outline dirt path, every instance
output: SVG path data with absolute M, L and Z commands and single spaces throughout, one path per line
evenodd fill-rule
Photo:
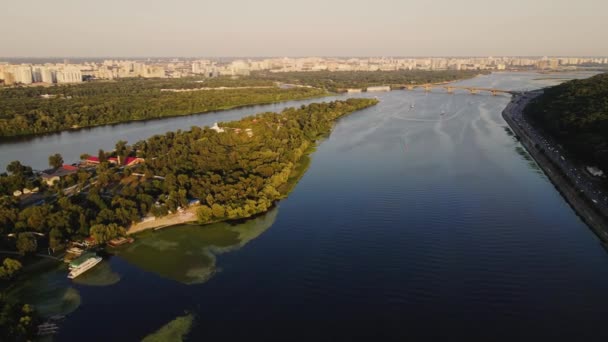
M 141 222 L 134 224 L 127 230 L 127 234 L 132 234 L 140 232 L 145 230 L 169 226 L 186 223 L 193 222 L 197 220 L 196 213 L 197 206 L 186 208 L 183 212 L 179 213 L 170 214 L 166 216 L 158 218 L 154 220 L 145 222 Z

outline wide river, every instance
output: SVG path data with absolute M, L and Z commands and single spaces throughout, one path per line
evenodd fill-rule
M 275 340 L 342 341 L 423 340 L 528 340 L 607 341 L 608 330 L 604 328 L 608 312 L 608 253 L 512 136 L 500 114 L 510 97 L 415 91 L 396 91 L 356 95 L 379 97 L 380 104 L 340 119 L 331 135 L 319 145 L 307 172 L 290 196 L 269 213 L 243 223 L 177 227 L 139 235 L 135 244 L 114 251 L 114 255 L 73 283 L 65 279 L 65 269 L 53 269 L 25 285 L 23 290 L 47 313 L 68 312 L 56 340 L 62 341 L 136 341 L 188 312 L 194 316 L 190 341 Z M 232 120 L 248 114 L 312 102 L 302 101 L 155 121 L 133 123 L 58 134 L 2 145 L 2 164 L 15 158 L 42 169 L 50 153 L 60 152 L 70 161 L 82 153 L 111 148 L 117 139 L 132 141 L 165 131 Z M 590 74 L 544 75 L 529 73 L 498 73 L 457 83 L 463 85 L 519 90 L 553 85 L 569 77 L 586 77 Z

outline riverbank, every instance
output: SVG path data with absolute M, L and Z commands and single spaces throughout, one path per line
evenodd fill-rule
M 509 125 L 518 138 L 521 143 L 535 160 L 556 188 L 581 218 L 604 243 L 608 242 L 608 218 L 597 210 L 586 194 L 576 187 L 577 179 L 572 179 L 549 157 L 543 151 L 539 142 L 535 137 L 538 133 L 532 134 L 521 121 L 525 119 L 523 115 L 523 110 L 528 103 L 537 96 L 541 95 L 543 91 L 536 91 L 513 96 L 511 101 L 503 111 L 502 116 Z
M 308 100 L 313 99 L 320 99 L 331 96 L 337 95 L 331 92 L 327 92 L 309 96 L 305 96 L 276 100 L 252 102 L 244 104 L 225 106 L 221 106 L 207 110 L 202 111 L 179 113 L 154 117 L 127 119 L 129 120 L 119 120 L 96 124 L 91 124 L 84 126 L 74 126 L 61 129 L 37 133 L 31 133 L 8 135 L 0 135 L 0 143 L 9 143 L 17 141 L 25 141 L 44 136 L 60 134 L 64 132 L 71 132 L 90 129 L 107 126 L 110 127 L 118 125 L 139 122 L 146 122 L 157 121 L 172 118 L 203 114 L 219 113 L 230 110 L 247 108 L 256 106 L 276 104 L 284 102 Z

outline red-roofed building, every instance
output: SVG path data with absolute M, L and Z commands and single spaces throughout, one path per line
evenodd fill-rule
M 143 158 L 133 157 L 127 157 L 125 161 L 125 165 L 127 166 L 131 166 L 139 164 L 144 162 L 144 160 Z
M 96 246 L 98 243 L 95 238 L 91 237 L 89 237 L 84 239 L 83 243 L 88 247 Z
M 86 163 L 91 164 L 99 164 L 100 162 L 99 158 L 97 157 L 92 156 L 88 157 L 85 161 Z
M 70 165 L 63 165 L 62 167 L 55 169 L 46 170 L 42 173 L 41 177 L 48 185 L 52 186 L 54 183 L 59 181 L 63 177 L 77 172 L 78 168 L 74 166 Z
M 144 158 L 132 157 L 126 157 L 124 161 L 123 160 L 124 165 L 129 166 L 131 166 L 144 162 Z M 99 164 L 100 162 L 99 158 L 91 156 L 91 157 L 86 158 L 85 163 L 90 164 Z M 106 159 L 110 163 L 118 165 L 122 165 L 119 162 L 119 158 L 115 157 L 110 157 Z
M 71 171 L 77 171 L 78 169 L 78 167 L 71 165 L 64 164 L 62 167 L 64 170 Z

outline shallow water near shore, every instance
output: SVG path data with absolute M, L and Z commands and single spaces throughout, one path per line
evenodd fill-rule
M 340 119 L 331 135 L 316 148 L 307 171 L 290 196 L 271 212 L 244 223 L 178 227 L 142 234 L 134 244 L 116 250 L 107 265 L 121 280 L 106 286 L 71 285 L 78 293 L 82 304 L 64 320 L 57 341 L 139 340 L 188 311 L 197 319 L 189 334 L 189 340 L 336 340 L 447 339 L 526 340 L 535 339 L 603 341 L 608 335 L 601 327 L 608 312 L 608 255 L 592 232 L 580 220 L 513 136 L 500 114 L 510 99 L 506 96 L 472 95 L 458 91 L 453 96 L 438 90 L 428 94 L 421 91 L 397 91 L 356 95 L 379 97 L 380 104 Z M 499 73 L 464 81 L 457 84 L 513 90 L 538 88 L 558 82 L 539 78 L 565 78 L 565 74 Z M 91 323 L 106 326 L 91 334 Z M 570 76 L 589 77 L 589 73 Z

